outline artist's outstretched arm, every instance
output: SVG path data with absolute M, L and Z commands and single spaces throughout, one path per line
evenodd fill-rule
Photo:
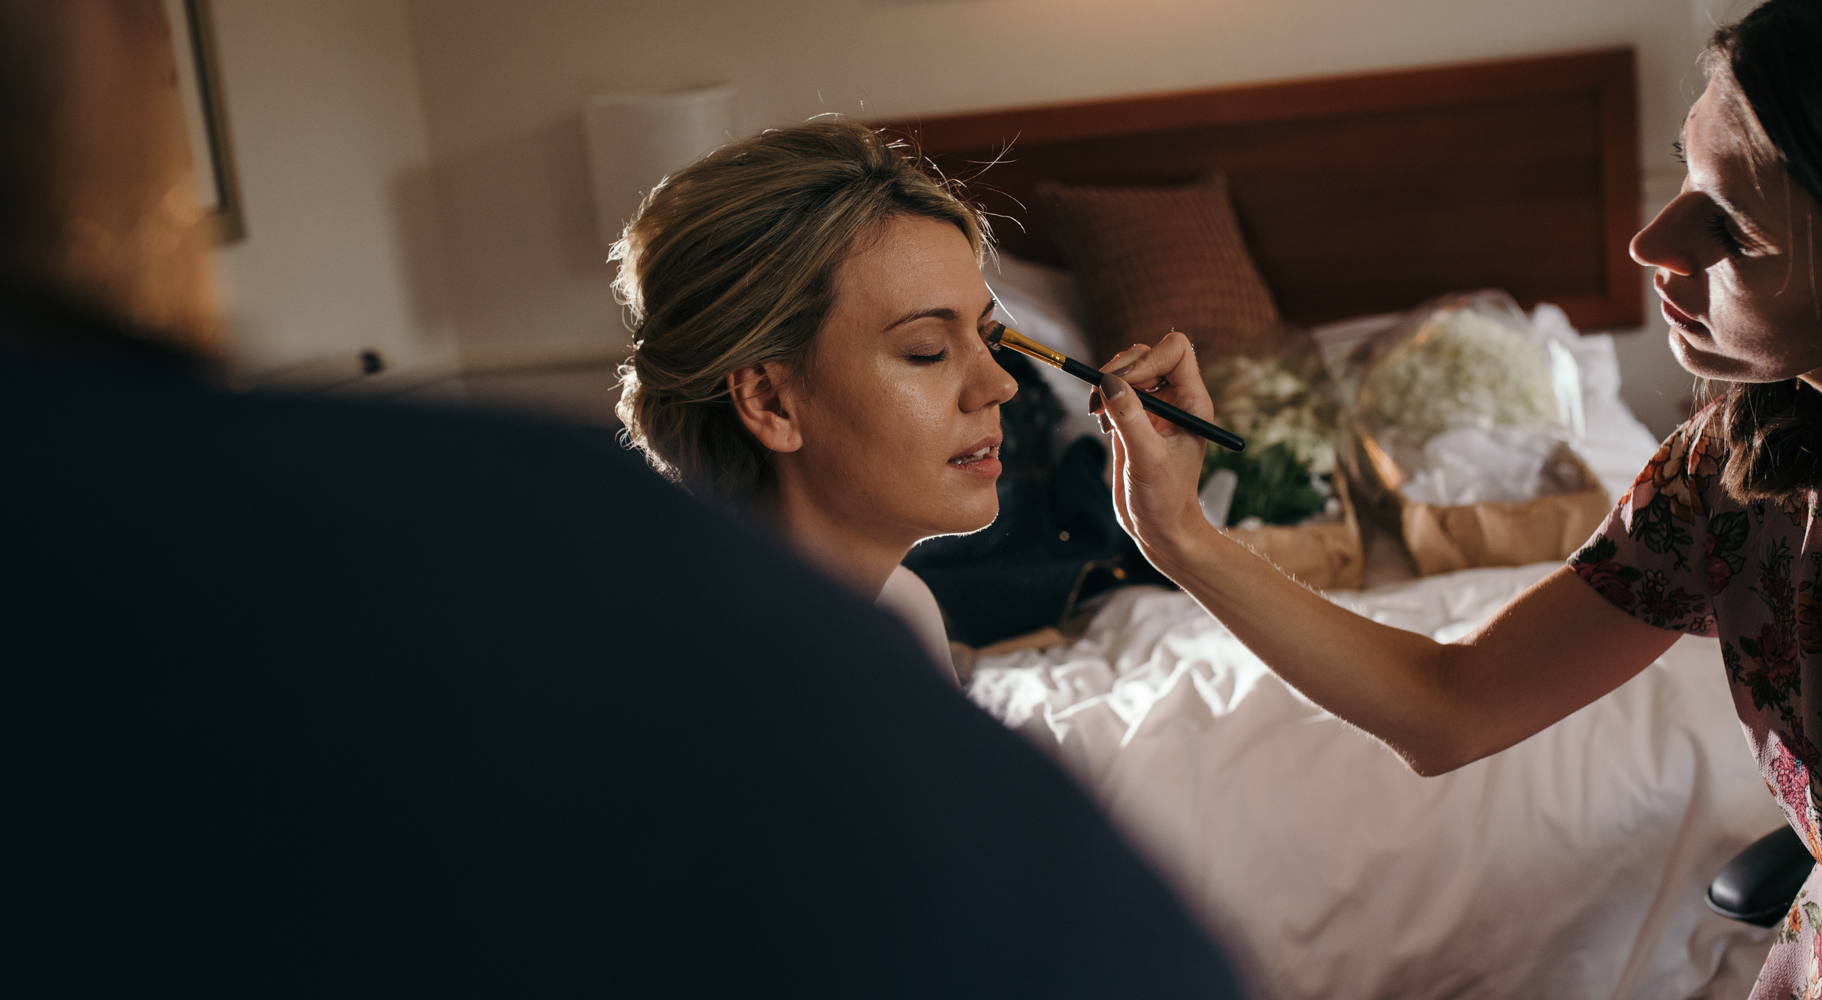
M 1613 606 L 1565 567 L 1518 596 L 1468 637 L 1449 644 L 1371 621 L 1326 601 L 1206 521 L 1195 494 L 1203 449 L 1202 440 L 1143 411 L 1134 390 L 1162 385 L 1159 396 L 1206 419 L 1214 415 L 1187 338 L 1174 332 L 1153 348 L 1136 346 L 1110 360 L 1100 396 L 1114 461 L 1114 500 L 1119 519 L 1151 562 L 1192 596 L 1279 675 L 1328 711 L 1378 737 L 1420 774 L 1443 773 L 1518 743 L 1614 689 L 1668 650 L 1679 634 L 1645 624 Z

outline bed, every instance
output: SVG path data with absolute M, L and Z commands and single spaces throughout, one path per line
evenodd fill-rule
M 1291 691 L 1182 593 L 1132 586 L 1108 595 L 1080 634 L 979 657 L 968 690 L 975 702 L 1058 757 L 1250 969 L 1259 994 L 1268 997 L 1744 997 L 1769 944 L 1768 932 L 1710 914 L 1701 901 L 1707 882 L 1735 852 L 1782 822 L 1741 736 L 1713 641 L 1687 637 L 1621 689 L 1518 747 L 1437 779 L 1416 778 L 1386 751 Z M 896 122 L 946 174 L 982 177 L 974 192 L 994 214 L 1005 259 L 987 271 L 996 293 L 1022 310 L 1026 332 L 1079 352 L 1085 318 L 1045 217 L 1028 209 L 1040 181 L 1162 185 L 1222 171 L 1247 243 L 1286 320 L 1310 326 L 1411 307 L 1430 295 L 1502 287 L 1563 333 L 1583 371 L 1587 460 L 1612 496 L 1624 489 L 1656 443 L 1618 398 L 1620 374 L 1609 337 L 1575 333 L 1639 325 L 1642 284 L 1624 249 L 1640 220 L 1632 53 L 1601 51 Z M 1461 635 L 1555 564 L 1478 569 L 1415 580 L 1394 555 L 1369 556 L 1369 587 L 1328 597 L 1375 619 L 1447 640 Z M 1090 430 L 1076 417 L 1059 435 Z

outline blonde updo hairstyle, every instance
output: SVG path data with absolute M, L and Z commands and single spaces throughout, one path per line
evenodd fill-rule
M 979 261 L 987 232 L 976 211 L 957 198 L 957 184 L 925 174 L 908 148 L 850 120 L 821 119 L 726 144 L 666 180 L 649 194 L 612 253 L 622 263 L 615 286 L 634 323 L 635 352 L 621 369 L 622 395 L 617 407 L 627 443 L 641 451 L 655 469 L 699 496 L 740 507 L 769 496 L 774 482 L 770 454 L 741 423 L 727 388 L 730 373 L 778 362 L 796 379 L 806 376 L 817 334 L 830 311 L 836 270 L 892 217 L 915 215 L 953 224 L 966 236 Z

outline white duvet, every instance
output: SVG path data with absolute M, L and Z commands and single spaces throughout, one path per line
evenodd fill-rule
M 970 688 L 976 701 L 1056 754 L 1252 970 L 1262 996 L 1335 998 L 1744 997 L 1769 942 L 1765 932 L 1715 916 L 1701 902 L 1708 879 L 1739 849 L 1782 822 L 1746 748 L 1712 641 L 1688 637 L 1621 689 L 1517 747 L 1439 778 L 1418 778 L 1379 744 L 1300 698 L 1183 594 L 1133 588 L 1118 595 L 1074 645 L 983 661 Z M 1553 566 L 1474 570 L 1342 599 L 1342 603 L 1389 624 L 1451 639 Z
M 1380 745 L 1302 699 L 1182 593 L 1135 588 L 1117 594 L 1073 645 L 979 660 L 969 692 L 976 702 L 1057 755 L 1250 969 L 1260 995 L 1277 998 L 1636 998 L 1745 997 L 1768 945 L 1768 932 L 1713 916 L 1701 902 L 1707 883 L 1732 854 L 1783 822 L 1748 753 L 1713 640 L 1687 638 L 1618 691 L 1506 752 L 1438 778 L 1418 778 Z M 1377 620 L 1449 641 L 1555 566 L 1544 566 L 1474 570 L 1330 598 Z M 1622 488 L 1649 455 L 1653 441 L 1610 392 L 1591 393 L 1589 458 L 1611 490 Z

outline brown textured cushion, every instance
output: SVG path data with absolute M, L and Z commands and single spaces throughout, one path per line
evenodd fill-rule
M 1279 321 L 1277 309 L 1244 244 L 1230 204 L 1225 176 L 1215 175 L 1190 185 L 1166 187 L 1104 187 L 1042 182 L 1036 190 L 1051 219 L 1054 239 L 1077 276 L 1095 323 L 1091 334 L 1099 363 L 1133 343 L 1154 344 L 1173 328 L 1187 333 L 1204 364 L 1223 353 L 1238 340 L 1272 329 Z

